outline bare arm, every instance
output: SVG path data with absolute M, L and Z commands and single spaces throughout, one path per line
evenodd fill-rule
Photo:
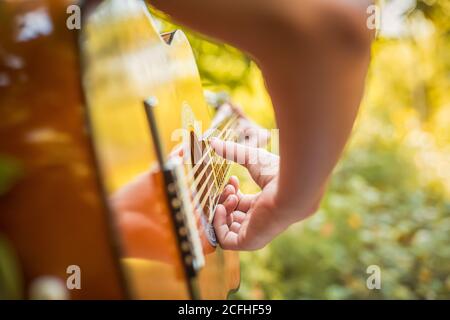
M 289 225 L 309 215 L 320 197 L 324 185 L 339 158 L 351 131 L 362 95 L 370 53 L 371 33 L 366 26 L 366 8 L 370 1 L 344 0 L 246 0 L 239 1 L 223 0 L 152 0 L 152 4 L 170 15 L 179 22 L 207 35 L 234 45 L 249 53 L 261 68 L 274 106 L 277 124 L 280 130 L 280 169 L 272 199 L 268 199 L 268 205 L 275 207 L 276 218 L 280 225 L 274 233 L 278 233 Z

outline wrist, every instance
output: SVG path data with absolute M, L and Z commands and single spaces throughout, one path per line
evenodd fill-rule
M 276 215 L 280 223 L 280 228 L 287 229 L 291 225 L 295 223 L 299 222 L 307 218 L 317 211 L 319 202 L 312 203 L 304 201 L 298 200 L 301 197 L 291 197 L 291 199 L 281 199 L 276 196 L 276 208 L 277 206 Z

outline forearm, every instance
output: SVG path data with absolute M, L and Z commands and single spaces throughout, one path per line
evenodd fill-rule
M 313 24 L 317 24 L 320 17 L 317 13 L 319 9 L 315 0 L 244 0 L 240 1 L 218 0 L 146 0 L 153 6 L 169 15 L 171 19 L 179 23 L 214 39 L 233 45 L 254 57 L 258 57 L 266 52 L 275 53 L 284 46 L 288 46 L 291 39 L 296 25 L 303 29 L 313 28 Z
M 352 60 L 352 67 L 333 65 L 337 62 L 323 57 L 324 61 L 317 63 L 321 58 L 319 54 L 309 58 L 294 60 L 290 60 L 290 68 L 279 68 L 270 64 L 261 65 L 273 103 L 278 126 L 280 131 L 280 171 L 279 186 L 277 194 L 277 206 L 285 208 L 289 216 L 288 222 L 299 220 L 309 213 L 319 197 L 323 187 L 340 156 L 352 129 L 362 94 L 369 55 L 368 53 Z
M 286 221 L 298 220 L 308 213 L 317 201 L 322 188 L 341 154 L 352 128 L 362 94 L 369 57 L 371 34 L 366 28 L 365 10 L 370 1 L 358 0 L 245 0 L 237 2 L 228 0 L 150 0 L 156 7 L 166 12 L 177 21 L 203 33 L 236 46 L 252 55 L 262 69 L 273 104 L 280 133 L 280 152 L 281 158 L 279 184 L 276 201 L 286 214 Z
M 280 132 L 280 171 L 276 205 L 285 216 L 286 224 L 299 220 L 311 213 L 322 193 L 325 185 L 344 148 L 352 129 L 363 93 L 366 74 L 370 58 L 370 49 L 373 32 L 366 27 L 366 11 L 359 1 L 357 6 L 342 4 L 336 6 L 337 1 L 325 10 L 324 17 L 329 17 L 321 25 L 311 29 L 297 28 L 298 32 L 293 32 L 289 50 L 281 51 L 281 56 L 276 59 L 262 57 L 259 62 L 273 103 L 277 122 Z M 326 7 L 329 1 L 323 1 Z

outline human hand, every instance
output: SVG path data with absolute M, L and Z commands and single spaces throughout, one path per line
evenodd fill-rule
M 293 210 L 284 210 L 282 204 L 277 201 L 279 165 L 279 157 L 263 149 L 250 147 L 231 142 L 226 142 L 213 138 L 210 142 L 217 154 L 229 160 L 234 161 L 246 167 L 252 178 L 262 190 L 259 194 L 242 194 L 239 189 L 239 181 L 235 176 L 231 177 L 221 196 L 216 210 L 213 224 L 219 242 L 224 249 L 239 250 L 255 250 L 263 247 L 291 224 L 305 217 L 314 212 L 315 208 L 307 214 L 292 214 Z
M 253 121 L 248 118 L 244 113 L 240 107 L 236 105 L 229 102 L 225 102 L 220 105 L 217 109 L 217 113 L 212 122 L 214 125 L 215 119 L 220 119 L 228 114 L 237 114 L 238 118 L 236 122 L 237 124 L 235 128 L 234 127 L 234 132 L 237 133 L 237 143 L 243 144 L 247 146 L 260 148 L 265 147 L 268 143 L 270 139 L 270 132 Z

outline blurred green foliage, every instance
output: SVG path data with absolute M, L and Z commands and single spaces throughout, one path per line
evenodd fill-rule
M 353 136 L 342 159 L 336 169 L 318 214 L 307 220 L 294 226 L 261 251 L 242 254 L 242 279 L 241 288 L 234 298 L 303 299 L 381 298 L 386 299 L 450 299 L 450 0 L 421 0 L 408 15 L 409 34 L 400 38 L 390 39 L 378 38 L 373 47 L 373 59 L 367 81 L 367 90 Z M 246 55 L 227 45 L 216 44 L 186 31 L 194 50 L 205 87 L 216 90 L 226 89 L 251 118 L 270 129 L 275 126 L 273 111 L 259 69 Z M 9 158 L 0 157 L 0 194 L 8 190 L 20 174 L 18 165 Z M 368 265 L 377 265 L 381 268 L 382 290 L 367 290 L 366 285 Z M 240 177 L 243 191 L 254 192 L 257 188 L 241 168 L 234 168 Z M 170 29 L 175 26 L 161 21 L 162 29 Z
M 22 169 L 20 165 L 17 160 L 12 158 L 12 157 L 0 154 L 0 196 L 6 193 L 14 184 L 20 177 L 22 173 Z
M 344 156 L 336 168 L 327 193 L 317 214 L 308 220 L 293 226 L 270 245 L 260 251 L 242 254 L 242 277 L 241 288 L 234 298 L 303 299 L 396 299 L 450 299 L 450 1 L 418 1 L 415 9 L 408 13 L 407 25 L 408 33 L 400 38 L 378 38 L 373 45 L 373 58 L 367 81 L 367 90 L 353 135 Z M 186 31 L 194 49 L 205 86 L 216 90 L 227 89 L 253 120 L 268 127 L 274 127 L 272 108 L 258 68 L 242 53 L 225 45 L 214 44 Z M 368 290 L 366 286 L 367 267 L 371 265 L 377 265 L 381 268 L 382 290 Z M 244 190 L 251 192 L 257 189 L 242 169 L 237 168 Z

